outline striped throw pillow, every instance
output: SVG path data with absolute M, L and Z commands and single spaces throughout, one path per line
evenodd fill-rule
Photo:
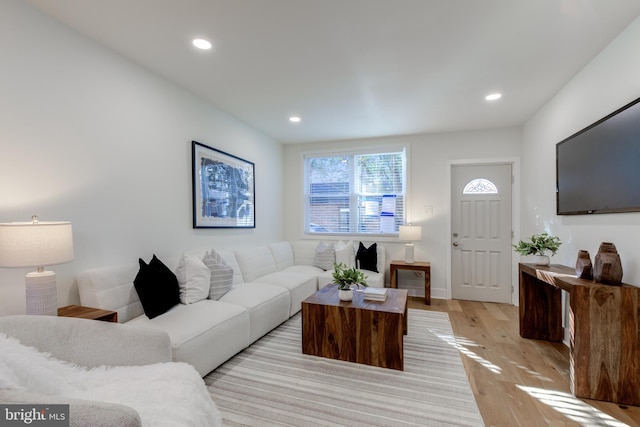
M 210 269 L 211 275 L 209 293 L 209 299 L 218 300 L 231 289 L 233 281 L 233 270 L 220 255 L 213 248 L 211 251 L 206 253 L 203 259 L 204 264 Z
M 315 250 L 314 265 L 315 266 L 324 270 L 329 270 L 333 268 L 333 266 L 336 261 L 336 257 L 335 248 L 333 243 L 326 244 L 323 242 L 319 242 Z

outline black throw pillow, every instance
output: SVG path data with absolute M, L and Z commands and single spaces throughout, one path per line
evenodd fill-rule
M 139 259 L 140 269 L 134 280 L 134 285 L 139 297 L 145 313 L 149 319 L 156 317 L 164 313 L 176 305 L 180 302 L 178 281 L 174 273 L 154 255 L 152 259 L 148 265 L 141 259 Z
M 369 248 L 365 248 L 365 247 L 361 241 L 356 255 L 356 266 L 360 269 L 372 271 L 378 273 L 377 266 L 377 243 L 373 243 Z

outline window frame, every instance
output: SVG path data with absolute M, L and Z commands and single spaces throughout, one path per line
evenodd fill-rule
M 499 195 L 502 193 L 498 187 L 494 182 L 487 178 L 480 177 L 478 178 L 474 178 L 465 184 L 462 190 L 462 194 L 465 196 L 484 195 Z M 467 192 L 467 188 L 474 182 L 478 182 L 482 184 L 488 183 L 496 191 L 469 192 Z
M 309 238 L 336 237 L 341 238 L 355 237 L 363 239 L 368 238 L 384 239 L 386 237 L 397 239 L 399 232 L 387 233 L 364 233 L 355 231 L 343 232 L 313 232 L 309 231 L 310 206 L 307 191 L 309 187 L 309 176 L 306 163 L 309 158 L 315 158 L 349 156 L 354 157 L 360 155 L 394 153 L 404 151 L 404 172 L 403 215 L 402 224 L 407 223 L 410 202 L 409 191 L 410 185 L 409 181 L 410 173 L 410 145 L 393 145 L 391 146 L 380 146 L 352 147 L 335 150 L 318 150 L 301 152 L 301 172 L 302 176 L 301 185 L 301 193 L 303 201 L 302 217 L 302 237 Z M 349 211 L 353 212 L 358 209 L 356 197 L 365 195 L 355 193 L 354 187 L 356 180 L 355 174 L 357 168 L 353 165 L 350 172 L 349 193 Z M 350 231 L 357 229 L 357 215 L 350 215 L 349 222 Z

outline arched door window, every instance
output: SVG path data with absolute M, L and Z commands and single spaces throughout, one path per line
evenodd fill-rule
M 479 178 L 471 181 L 466 184 L 463 190 L 463 194 L 497 194 L 498 190 L 495 184 L 489 180 L 483 178 Z

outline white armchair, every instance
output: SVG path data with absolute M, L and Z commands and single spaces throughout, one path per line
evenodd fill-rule
M 195 390 L 200 394 L 199 399 L 211 400 L 199 374 L 190 365 L 173 363 L 171 346 L 168 334 L 161 331 L 93 320 L 48 316 L 31 316 L 19 315 L 0 317 L 0 334 L 6 335 L 4 343 L 11 350 L 7 337 L 14 337 L 24 346 L 33 347 L 42 353 L 48 353 L 57 360 L 69 362 L 87 368 L 109 366 L 109 372 L 114 372 L 113 382 L 122 381 L 113 367 L 146 367 L 157 366 L 165 369 L 180 368 L 188 373 L 190 384 L 184 390 Z M 81 392 L 80 397 L 45 393 L 23 387 L 3 388 L 2 384 L 10 384 L 14 373 L 5 371 L 20 364 L 5 363 L 0 368 L 0 403 L 50 404 L 70 404 L 70 426 L 139 426 L 145 424 L 145 414 L 167 406 L 166 397 L 171 394 L 149 384 L 145 393 L 159 392 L 158 406 L 149 410 L 126 402 L 102 401 L 90 392 L 85 399 Z M 214 421 L 201 423 L 198 425 L 216 425 L 219 421 L 219 414 L 212 401 L 204 417 Z M 127 393 L 128 384 L 122 384 L 123 395 Z M 180 401 L 174 403 L 179 409 L 184 403 Z M 184 385 L 174 384 L 178 390 Z M 188 419 L 184 425 L 193 425 Z M 192 394 L 191 399 L 197 400 Z
M 90 368 L 103 365 L 114 366 L 143 365 L 166 362 L 170 362 L 172 358 L 171 346 L 168 334 L 161 331 L 143 329 L 120 324 L 76 318 L 45 316 L 16 315 L 0 317 L 0 332 L 17 339 L 24 345 L 34 347 L 42 352 L 50 353 L 55 358 Z

